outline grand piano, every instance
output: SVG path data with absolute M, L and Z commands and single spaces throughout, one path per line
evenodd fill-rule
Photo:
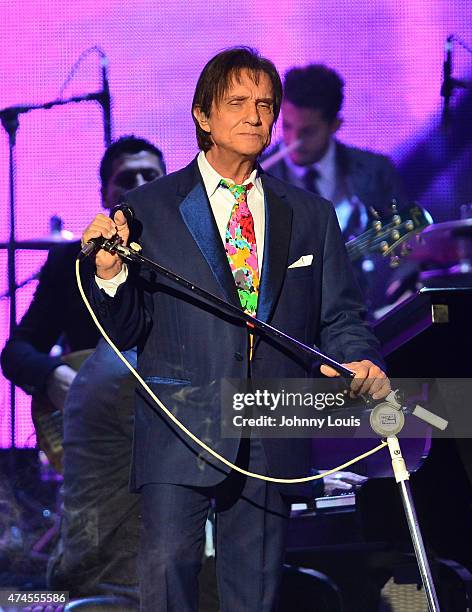
M 393 574 L 399 581 L 414 582 L 418 575 L 399 493 L 393 479 L 384 477 L 391 473 L 388 453 L 381 451 L 366 462 L 356 465 L 352 470 L 369 476 L 368 482 L 353 494 L 315 500 L 314 508 L 294 509 L 289 526 L 287 561 L 292 566 L 313 568 L 329 576 L 340 589 L 343 608 L 331 603 L 325 609 L 365 612 L 377 610 L 379 588 Z M 423 534 L 436 574 L 441 573 L 440 584 L 456 584 L 457 593 L 462 589 L 466 598 L 472 566 L 472 440 L 425 439 L 403 440 L 402 447 L 411 476 L 412 490 Z M 401 304 L 376 324 L 375 331 L 380 341 L 390 377 L 407 378 L 422 377 L 472 377 L 472 360 L 469 356 L 472 321 L 472 288 L 425 288 Z M 350 441 L 343 440 L 333 446 L 332 441 L 326 441 L 319 456 L 314 458 L 314 464 L 330 468 L 357 454 Z M 460 596 L 455 608 L 450 602 L 450 593 L 441 592 L 441 596 L 450 610 L 465 610 Z M 362 450 L 375 445 L 374 440 L 363 440 Z

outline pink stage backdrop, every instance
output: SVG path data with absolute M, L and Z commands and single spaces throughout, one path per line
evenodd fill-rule
M 94 44 L 103 48 L 109 58 L 114 136 L 132 133 L 148 138 L 163 149 L 170 172 L 188 163 L 197 152 L 190 108 L 196 78 L 206 61 L 221 48 L 242 44 L 254 46 L 273 60 L 281 72 L 296 64 L 322 61 L 337 69 L 346 80 L 345 122 L 339 137 L 348 143 L 385 152 L 399 161 L 415 146 L 415 141 L 438 124 L 441 107 L 440 90 L 444 42 L 447 35 L 454 32 L 472 44 L 472 3 L 461 0 L 282 0 L 242 0 L 236 3 L 202 0 L 156 2 L 141 0 L 125 3 L 115 0 L 22 0 L 1 1 L 0 108 L 25 103 L 40 103 L 56 98 L 70 68 L 81 52 Z M 67 229 L 77 234 L 100 208 L 98 166 L 104 148 L 100 106 L 93 102 L 21 115 L 17 147 L 17 240 L 34 238 L 47 234 L 51 215 L 59 214 Z M 63 94 L 69 96 L 99 90 L 100 81 L 97 55 L 88 56 Z M 6 133 L 0 129 L 0 241 L 8 240 L 8 154 Z M 17 389 L 16 398 L 17 409 L 13 435 L 15 446 L 26 447 L 36 444 L 29 413 L 29 398 Z M 7 382 L 0 378 L 0 447 L 10 447 L 12 438 Z M 17 279 L 20 283 L 43 264 L 46 252 L 21 251 L 17 253 Z M 27 308 L 36 285 L 36 280 L 17 292 L 19 320 Z M 459 77 L 471 70 L 472 58 L 457 47 L 454 70 Z M 8 299 L 0 300 L 0 346 L 8 336 Z M 0 294 L 7 290 L 6 251 L 0 251 Z

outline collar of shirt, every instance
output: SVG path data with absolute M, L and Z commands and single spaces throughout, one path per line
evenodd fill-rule
M 214 169 L 208 161 L 202 150 L 197 157 L 197 163 L 217 226 L 221 238 L 224 245 L 227 226 L 235 201 L 234 197 L 229 190 L 225 189 L 219 188 L 220 182 L 223 177 Z M 262 268 L 262 261 L 264 245 L 265 217 L 264 194 L 261 180 L 256 167 L 243 184 L 253 183 L 254 187 L 249 190 L 247 198 L 248 207 L 253 217 L 257 248 L 258 261 L 260 271 Z M 234 182 L 226 178 L 225 181 Z
M 198 155 L 197 162 L 208 197 L 211 198 L 219 187 L 222 178 L 231 183 L 235 183 L 233 180 L 222 176 L 213 168 L 206 158 L 205 154 L 202 150 Z M 253 183 L 255 189 L 256 189 L 262 197 L 263 195 L 262 181 L 258 175 L 257 168 L 255 168 L 247 179 L 242 183 L 244 184 Z

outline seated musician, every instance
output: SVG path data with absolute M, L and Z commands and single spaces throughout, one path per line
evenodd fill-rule
M 64 416 L 64 467 L 62 537 L 50 563 L 50 588 L 69 590 L 72 596 L 120 592 L 137 593 L 136 553 L 140 521 L 137 496 L 128 492 L 133 413 L 133 393 L 128 381 L 128 371 L 102 340 L 79 374 L 59 357 L 50 356 L 50 350 L 61 339 L 68 351 L 92 350 L 97 344 L 99 333 L 79 295 L 75 277 L 75 260 L 81 244 L 77 241 L 56 246 L 50 251 L 31 305 L 2 352 L 2 366 L 5 376 L 28 393 L 50 403 L 51 411 L 66 408 Z M 111 209 L 125 191 L 165 175 L 165 165 L 161 151 L 145 139 L 128 136 L 115 141 L 105 152 L 100 167 L 102 204 L 105 209 Z M 135 360 L 135 351 L 128 351 L 128 359 Z

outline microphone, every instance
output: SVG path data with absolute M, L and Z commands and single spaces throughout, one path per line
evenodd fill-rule
M 114 237 L 107 239 L 102 236 L 93 238 L 83 245 L 77 259 L 81 261 L 99 250 L 104 249 L 110 251 L 115 246 L 121 242 L 120 238 L 117 233 Z M 121 211 L 125 216 L 128 226 L 131 226 L 134 219 L 134 211 L 128 204 L 122 203 L 112 208 L 110 212 L 110 218 L 114 218 L 116 212 Z
M 108 59 L 104 54 L 100 59 L 102 82 L 102 91 L 100 95 L 99 103 L 101 104 L 103 112 L 104 140 L 105 147 L 110 146 L 112 138 L 111 115 L 111 100 L 108 77 Z
M 441 95 L 444 99 L 443 114 L 443 118 L 447 119 L 449 108 L 450 99 L 454 88 L 454 80 L 452 76 L 452 57 L 453 39 L 453 35 L 449 35 L 446 40 L 445 47 L 445 60 L 443 64 L 443 80 L 441 90 Z

